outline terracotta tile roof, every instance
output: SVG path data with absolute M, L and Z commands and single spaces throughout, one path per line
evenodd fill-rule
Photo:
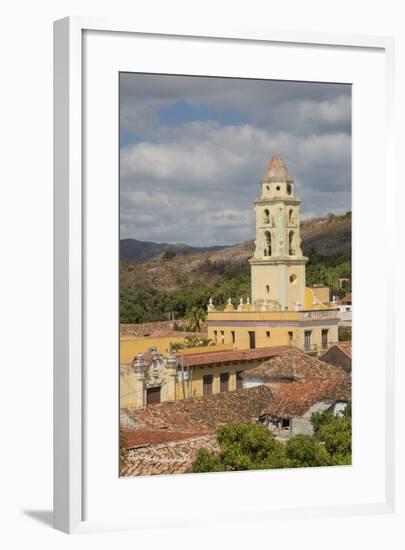
M 275 347 L 260 348 L 245 350 L 234 350 L 214 351 L 185 355 L 184 356 L 185 366 L 191 366 L 204 365 L 229 362 L 238 362 L 261 359 L 273 357 L 278 355 L 289 348 L 286 346 L 273 346 Z
M 258 417 L 262 409 L 272 397 L 272 389 L 262 385 L 253 388 L 234 391 L 176 401 L 169 401 L 144 407 L 140 409 L 132 409 L 125 411 L 131 418 L 133 429 L 145 432 L 152 431 L 162 434 L 162 441 L 169 441 L 171 432 L 176 440 L 179 433 L 193 435 L 199 434 L 214 433 L 219 425 L 230 423 L 249 422 L 254 417 Z
M 219 448 L 215 433 L 217 427 L 222 424 L 233 422 L 249 422 L 252 416 L 256 417 L 266 415 L 287 418 L 299 417 L 306 413 L 313 405 L 321 401 L 333 402 L 340 401 L 347 401 L 351 399 L 351 380 L 348 375 L 343 379 L 336 378 L 327 380 L 314 379 L 294 383 L 282 383 L 263 385 L 253 388 L 176 402 L 168 402 L 150 406 L 142 410 L 127 410 L 125 414 L 131 414 L 135 427 L 125 430 L 129 451 L 119 473 L 123 476 L 155 475 L 176 474 L 190 472 L 199 449 L 203 447 L 212 451 L 219 452 Z M 165 430 L 159 429 L 164 423 Z
M 320 379 L 315 379 L 293 383 L 285 383 L 269 384 L 268 386 L 272 389 L 274 397 L 271 401 L 262 408 L 262 415 L 269 415 L 286 418 L 299 417 L 303 415 L 315 404 L 322 401 L 333 403 L 337 401 L 351 401 L 351 377 L 346 374 L 344 378 Z
M 185 440 L 194 437 L 204 435 L 204 432 L 197 432 L 193 433 L 187 432 L 163 431 L 156 431 L 148 429 L 144 430 L 140 429 L 123 429 L 126 441 L 126 445 L 128 449 L 138 447 L 154 445 Z
M 272 389 L 263 385 L 253 388 L 178 401 L 165 402 L 140 409 L 126 409 L 121 415 L 127 419 L 125 432 L 126 444 L 129 449 L 125 467 L 121 470 L 121 475 L 129 476 L 138 475 L 151 475 L 177 473 L 183 473 L 190 470 L 199 448 L 203 447 L 219 451 L 215 433 L 220 425 L 231 423 L 247 423 L 260 416 L 262 409 L 273 396 Z
M 179 474 L 186 473 L 191 471 L 191 467 L 197 455 L 199 449 L 203 447 L 211 451 L 218 452 L 219 448 L 215 435 L 211 435 L 202 436 L 189 438 L 185 440 L 133 449 L 128 452 L 125 462 L 121 467 L 120 475 L 125 477 L 136 476 Z
M 165 335 L 168 333 L 173 332 L 173 328 L 174 324 L 172 321 L 157 321 L 159 322 L 154 322 L 138 324 L 120 324 L 120 336 L 123 337 L 128 336 L 143 337 L 152 333 L 156 331 L 159 331 Z M 177 320 L 176 323 L 178 326 L 185 327 L 190 323 L 186 320 Z
M 352 342 L 350 341 L 346 341 L 348 342 L 340 342 L 334 345 L 340 350 L 351 359 L 352 357 Z
M 281 354 L 266 361 L 257 367 L 249 370 L 245 370 L 242 374 L 243 377 L 250 377 L 261 378 L 265 381 L 274 378 L 287 378 L 293 380 L 299 380 L 311 378 L 326 379 L 333 377 L 341 378 L 345 376 L 345 372 L 340 368 L 324 362 L 314 357 L 308 355 L 302 351 L 296 348 L 290 348 Z

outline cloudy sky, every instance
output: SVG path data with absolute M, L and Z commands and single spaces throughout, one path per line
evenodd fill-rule
M 120 217 L 121 237 L 158 242 L 181 243 L 197 246 L 238 243 L 254 237 L 253 201 L 259 196 L 259 184 L 268 160 L 274 155 L 282 156 L 296 185 L 296 193 L 302 200 L 302 217 L 320 216 L 330 212 L 341 213 L 351 209 L 351 89 L 349 85 L 237 79 L 122 73 L 120 79 L 120 185 L 121 207 Z

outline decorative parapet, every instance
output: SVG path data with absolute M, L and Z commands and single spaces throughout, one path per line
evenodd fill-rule
M 299 318 L 304 320 L 311 319 L 323 319 L 338 318 L 338 313 L 339 313 L 337 309 L 323 309 L 325 310 L 320 310 L 302 311 L 298 312 Z
M 240 297 L 240 302 L 236 309 L 232 303 L 230 298 L 224 309 L 215 308 L 211 299 L 208 308 L 209 317 L 215 316 L 215 314 L 233 314 L 236 316 L 255 313 L 259 315 L 258 319 L 264 315 L 269 314 L 271 318 L 284 318 L 300 320 L 319 319 L 334 319 L 339 317 L 339 313 L 338 309 L 331 307 L 319 309 L 315 306 L 312 310 L 304 310 L 302 304 L 296 303 L 293 310 L 286 310 L 282 311 L 280 303 L 275 300 L 256 300 L 252 305 L 248 297 L 245 304 Z
M 220 311 L 216 311 L 209 314 L 207 320 L 208 328 L 214 324 L 225 322 L 245 322 L 253 323 L 258 326 L 262 323 L 266 324 L 270 322 L 283 323 L 288 323 L 307 322 L 315 321 L 319 322 L 324 321 L 334 321 L 339 319 L 337 310 L 327 309 L 329 310 L 318 310 L 296 311 L 289 310 L 281 311 L 264 310 Z
M 246 303 L 243 307 L 243 311 L 253 311 L 255 310 L 254 306 L 250 303 L 250 299 L 251 298 L 247 297 Z
M 255 311 L 281 311 L 281 307 L 280 303 L 276 300 L 259 299 L 255 301 L 253 307 Z
M 232 303 L 231 298 L 230 299 L 229 297 L 228 302 L 225 308 L 224 307 L 224 311 L 234 311 L 235 309 Z

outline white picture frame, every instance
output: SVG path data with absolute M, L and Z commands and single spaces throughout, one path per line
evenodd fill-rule
M 385 188 L 392 191 L 394 186 L 393 107 L 393 40 L 388 37 L 369 37 L 350 35 L 335 35 L 307 32 L 303 33 L 272 30 L 238 29 L 226 32 L 222 29 L 176 28 L 155 27 L 138 29 L 136 24 L 80 17 L 63 19 L 55 23 L 54 49 L 55 99 L 54 198 L 55 203 L 54 242 L 55 261 L 54 280 L 54 311 L 55 317 L 54 350 L 54 524 L 56 528 L 69 533 L 103 530 L 144 528 L 153 525 L 135 504 L 131 517 L 107 517 L 101 508 L 90 519 L 85 512 L 93 498 L 94 484 L 85 485 L 91 474 L 87 463 L 91 454 L 92 412 L 85 404 L 94 388 L 90 374 L 85 372 L 89 332 L 86 324 L 91 316 L 91 304 L 84 301 L 84 291 L 91 269 L 87 269 L 90 254 L 88 235 L 92 233 L 88 216 L 92 195 L 83 187 L 90 150 L 84 147 L 83 131 L 89 131 L 92 121 L 84 119 L 84 87 L 88 85 L 87 72 L 92 70 L 89 61 L 97 48 L 85 41 L 85 35 L 127 38 L 131 36 L 141 40 L 174 40 L 178 42 L 194 40 L 197 45 L 211 44 L 214 49 L 219 41 L 231 49 L 241 46 L 264 47 L 268 45 L 311 50 L 314 61 L 328 50 L 337 64 L 340 53 L 377 52 L 382 61 L 376 86 L 381 88 L 375 110 L 384 130 L 384 146 L 382 150 L 384 173 L 379 176 Z M 395 508 L 394 420 L 394 355 L 393 328 L 390 324 L 380 353 L 375 353 L 375 362 L 385 359 L 383 367 L 385 391 L 384 410 L 384 450 L 379 460 L 383 471 L 380 490 L 381 498 L 375 499 L 372 494 L 348 503 L 337 500 L 335 504 L 301 505 L 273 507 L 268 510 L 259 503 L 255 509 L 246 511 L 237 500 L 224 515 L 213 511 L 219 522 L 231 517 L 249 520 L 282 517 L 302 518 L 308 516 L 343 515 L 393 512 Z M 183 490 L 193 483 L 202 491 L 201 483 L 192 476 L 174 476 L 171 480 L 163 477 L 138 479 L 137 494 L 142 494 L 148 484 L 172 489 L 177 486 Z M 387 194 L 384 222 L 377 244 L 384 247 L 384 238 L 392 229 L 393 194 Z M 169 515 L 161 525 L 204 524 L 200 510 L 176 521 Z M 204 474 L 204 484 L 210 484 L 209 478 L 229 488 L 233 474 Z M 385 273 L 386 297 L 381 304 L 381 311 L 393 296 L 392 271 L 389 266 Z M 257 472 L 249 477 L 240 474 L 237 483 L 255 485 L 263 472 Z M 108 489 L 108 482 L 99 474 L 98 484 L 105 485 L 110 507 L 115 507 L 114 492 Z M 354 149 L 354 179 L 356 179 L 356 155 L 361 153 Z M 114 339 L 117 335 L 111 331 L 112 323 L 105 330 Z M 295 471 L 279 473 L 286 479 L 287 474 L 297 476 Z M 357 119 L 355 130 L 360 129 L 363 120 Z M 112 368 L 118 377 L 118 364 L 113 362 Z M 356 284 L 360 294 L 362 285 L 359 276 Z M 354 198 L 354 219 L 359 204 Z M 101 384 L 101 392 L 107 392 L 108 384 Z M 91 217 L 94 223 L 101 223 L 97 216 Z M 102 208 L 109 202 L 101 197 Z M 145 71 L 146 60 L 138 70 Z M 112 421 L 118 435 L 118 422 Z M 125 490 L 133 488 L 127 480 Z M 117 135 L 107 145 L 118 141 Z M 152 62 L 150 72 L 157 71 Z M 112 46 L 111 58 L 117 53 Z M 202 70 L 196 65 L 196 75 Z M 166 72 L 174 72 L 171 65 Z M 303 72 L 296 79 L 304 79 Z M 114 175 L 114 162 L 111 168 Z

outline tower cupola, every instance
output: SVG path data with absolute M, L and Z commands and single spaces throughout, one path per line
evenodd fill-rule
M 267 164 L 263 179 L 261 182 L 261 195 L 263 198 L 288 197 L 294 197 L 294 181 L 289 176 L 287 167 L 282 159 L 278 156 L 273 156 L 271 160 Z

